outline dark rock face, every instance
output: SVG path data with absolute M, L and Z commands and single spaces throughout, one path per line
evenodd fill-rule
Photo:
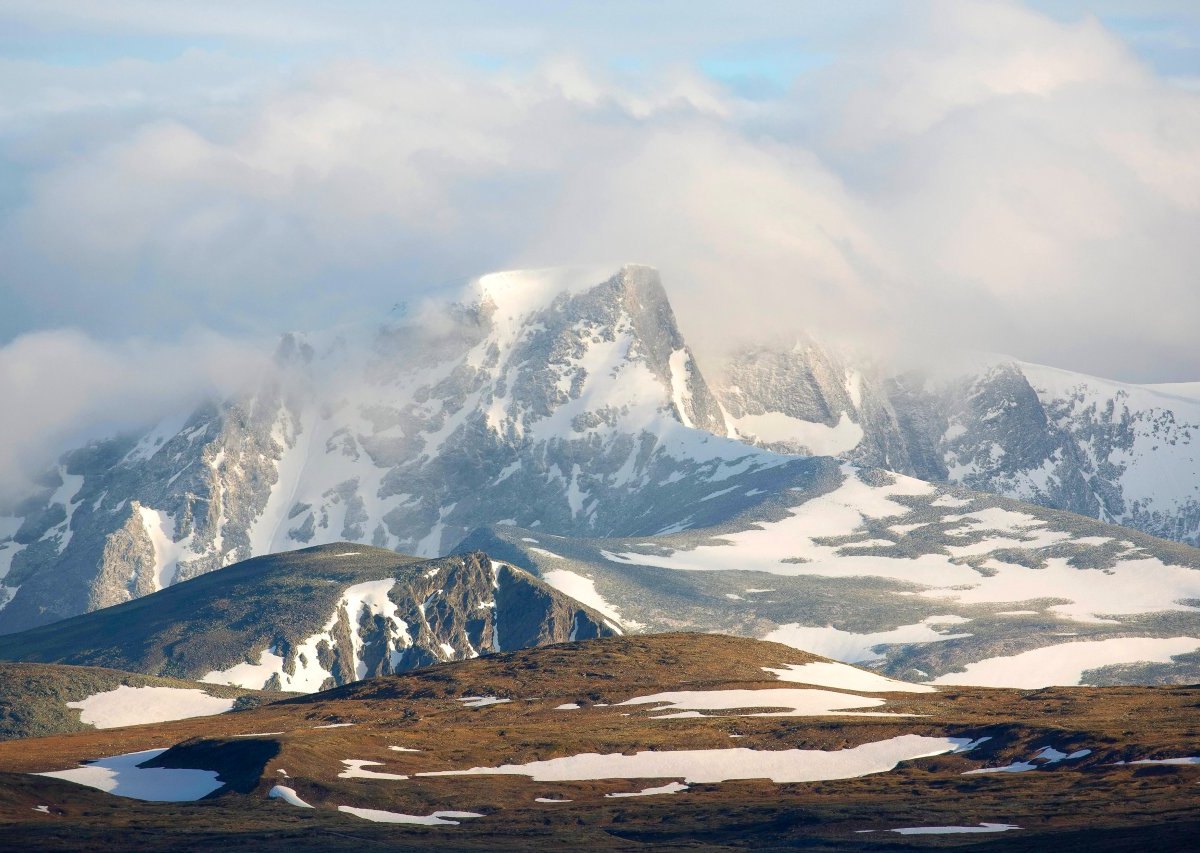
M 620 632 L 606 618 L 523 571 L 477 552 L 423 562 L 378 549 L 342 543 L 251 560 L 138 599 L 49 626 L 0 638 L 0 659 L 91 665 L 116 665 L 127 670 L 278 690 L 314 690 L 435 663 L 584 637 L 610 636 Z

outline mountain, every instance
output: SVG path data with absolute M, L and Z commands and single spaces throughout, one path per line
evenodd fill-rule
M 679 551 L 772 521 L 767 575 L 721 590 L 720 601 L 695 605 L 699 580 L 636 556 L 613 564 L 628 580 L 594 581 L 640 590 L 629 600 L 603 592 L 631 626 L 723 629 L 760 637 L 787 627 L 899 638 L 943 636 L 922 620 L 950 615 L 973 622 L 965 637 L 886 654 L 888 671 L 932 677 L 1063 639 L 1133 640 L 1084 671 L 1147 660 L 1157 664 L 1087 677 L 1189 679 L 1196 637 L 1197 551 L 1083 519 L 1044 513 L 1040 505 L 1125 523 L 1186 542 L 1200 474 L 1193 464 L 1193 415 L 1183 391 L 1086 385 L 1033 366 L 991 362 L 934 376 L 892 375 L 811 342 L 785 352 L 759 348 L 735 358 L 712 387 L 684 341 L 656 272 L 631 265 L 617 271 L 523 271 L 483 276 L 452 301 L 379 323 L 283 338 L 272 373 L 249 396 L 211 402 L 140 434 L 101 441 L 66 455 L 33 495 L 0 518 L 0 572 L 6 568 L 0 633 L 13 633 L 146 596 L 251 557 L 342 541 L 341 551 L 379 548 L 434 558 L 486 527 L 505 540 L 562 536 L 614 554 Z M 789 596 L 780 605 L 725 613 L 750 588 L 774 588 L 783 565 Z M 891 475 L 879 468 L 1017 497 L 1021 506 Z M 300 633 L 282 635 L 292 645 L 322 630 L 335 605 L 328 600 Z M 240 642 L 209 656 L 233 667 L 247 652 Z M 93 662 L 152 673 L 158 666 L 122 658 Z M 275 627 L 253 638 L 253 654 L 272 646 Z M 565 591 L 589 602 L 586 572 Z M 762 562 L 732 547 L 741 572 Z M 325 662 L 305 689 L 318 688 L 333 672 Z M 631 578 L 656 567 L 655 586 Z M 784 524 L 795 506 L 808 525 Z M 667 608 L 657 617 L 640 603 L 653 600 Z M 207 673 L 193 668 L 168 674 L 199 677 Z M 954 597 L 954 585 L 982 590 Z M 835 454 L 866 468 L 846 469 Z
M 242 847 L 267 851 L 393 849 L 512 850 L 516 849 L 903 850 L 984 843 L 990 849 L 1084 851 L 1189 849 L 1199 828 L 1194 806 L 1200 749 L 1195 727 L 1196 687 L 1064 688 L 1030 691 L 909 685 L 772 643 L 703 633 L 606 638 L 502 653 L 373 679 L 236 713 L 97 732 L 84 732 L 0 745 L 0 820 L 10 849 L 168 850 Z
M 255 706 L 282 698 L 288 694 L 160 678 L 96 667 L 62 666 L 26 663 L 2 663 L 0 667 L 0 740 L 34 737 L 96 728 L 104 729 L 216 714 Z
M 647 631 L 712 630 L 776 641 L 914 681 L 1020 687 L 1085 684 L 1200 683 L 1200 550 L 1073 514 L 821 458 L 806 490 L 782 489 L 728 521 L 663 535 L 588 539 L 499 526 L 478 530 L 461 543 L 460 550 L 482 550 L 537 574 L 548 583 L 627 625 Z
M 793 479 L 789 467 L 803 464 L 721 436 L 724 417 L 680 334 L 656 272 L 644 267 L 625 267 L 615 274 L 540 272 L 494 274 L 475 281 L 458 302 L 392 323 L 283 338 L 276 371 L 250 397 L 217 401 L 159 424 L 144 434 L 102 441 L 68 454 L 35 494 L 0 517 L 0 575 L 5 573 L 0 632 L 12 632 L 136 598 L 240 560 L 297 547 L 347 540 L 429 557 L 443 553 L 477 526 L 506 522 L 584 536 L 651 533 L 738 511 L 775 485 Z M 699 491 L 723 482 L 730 496 L 696 510 Z
M 0 660 L 98 666 L 256 689 L 310 692 L 377 674 L 533 645 L 610 635 L 620 631 L 602 616 L 520 570 L 477 553 L 424 561 L 369 546 L 342 543 L 251 559 L 131 601 L 47 626 L 0 637 Z
M 1195 384 L 1136 386 L 994 356 L 969 358 L 963 366 L 948 365 L 938 370 L 892 373 L 868 360 L 809 339 L 789 349 L 759 347 L 742 350 L 731 357 L 715 390 L 741 437 L 772 450 L 836 455 L 859 464 L 884 468 L 935 482 L 948 482 L 1132 527 L 1158 537 L 1200 546 L 1200 395 Z

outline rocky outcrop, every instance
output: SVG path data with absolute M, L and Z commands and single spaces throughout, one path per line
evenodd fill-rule
M 125 523 L 106 537 L 96 579 L 91 587 L 89 610 L 112 606 L 155 591 L 155 554 L 154 545 L 140 517 L 140 504 L 133 500 Z
M 314 691 L 368 677 L 496 652 L 620 633 L 619 625 L 522 570 L 477 552 L 422 562 L 378 549 L 341 543 L 247 561 L 141 598 L 49 626 L 0 638 L 0 659 L 112 666 L 152 675 L 168 675 L 256 689 Z

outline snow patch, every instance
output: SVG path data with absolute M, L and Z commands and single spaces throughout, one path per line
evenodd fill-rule
M 454 811 L 437 811 L 425 816 L 405 814 L 382 810 L 354 807 L 342 805 L 338 807 L 338 811 L 350 814 L 369 821 L 380 823 L 430 825 L 459 825 L 461 821 L 450 818 L 464 819 L 484 817 L 478 813 Z
M 382 772 L 364 769 L 368 766 L 383 766 L 381 762 L 365 760 L 345 759 L 341 763 L 346 767 L 338 774 L 338 778 L 356 778 L 386 780 L 405 780 L 409 778 L 405 775 Z
M 133 687 L 122 685 L 112 690 L 96 693 L 78 701 L 65 703 L 67 708 L 80 710 L 80 722 L 103 729 L 220 714 L 232 710 L 235 699 L 210 696 L 199 689 L 188 689 L 157 686 Z
M 523 775 L 538 781 L 578 781 L 602 779 L 677 778 L 689 784 L 765 778 L 777 783 L 807 782 L 858 777 L 892 770 L 902 761 L 965 750 L 975 743 L 963 738 L 937 738 L 914 735 L 903 735 L 838 751 L 806 750 L 758 750 L 747 748 L 639 752 L 633 755 L 587 753 L 521 764 L 421 773 L 416 776 Z
M 922 684 L 914 684 L 885 677 L 876 673 L 834 662 L 811 662 L 804 664 L 786 664 L 781 668 L 762 667 L 762 669 L 777 676 L 779 680 L 854 691 L 859 690 L 869 692 L 901 692 L 924 693 L 936 692 L 936 688 Z
M 593 580 L 575 572 L 560 569 L 544 572 L 541 576 L 542 580 L 557 590 L 595 610 L 616 623 L 634 629 L 641 629 L 643 625 L 623 618 L 617 609 L 607 602 L 597 591 Z
M 688 383 L 690 368 L 690 355 L 686 349 L 680 349 L 672 352 L 669 358 L 669 363 L 671 390 L 671 399 L 681 423 L 686 427 L 691 428 L 695 427 L 687 411 L 691 401 L 691 394 Z
M 887 831 L 904 835 L 930 835 L 953 834 L 987 833 L 1002 832 L 1022 828 L 1018 825 L 983 822 L 976 826 L 941 826 L 919 827 L 892 829 Z
M 286 786 L 278 785 L 274 785 L 270 790 L 268 794 L 269 798 L 281 799 L 290 805 L 303 808 L 313 808 L 311 805 L 302 800 L 294 789 Z
M 881 660 L 884 656 L 873 650 L 880 645 L 940 642 L 973 636 L 968 633 L 942 633 L 932 626 L 948 624 L 948 618 L 956 619 L 960 617 L 930 617 L 921 622 L 884 631 L 861 633 L 850 632 L 829 626 L 820 627 L 802 626 L 797 623 L 782 625 L 765 635 L 762 639 L 782 644 L 847 663 L 859 663 Z
M 494 696 L 467 696 L 457 699 L 467 708 L 479 708 L 497 704 L 511 703 L 511 698 L 501 698 Z
M 769 444 L 783 442 L 804 446 L 812 455 L 836 456 L 854 449 L 862 441 L 864 434 L 862 427 L 856 423 L 843 410 L 836 425 L 832 427 L 822 423 L 806 421 L 778 412 L 742 416 L 733 420 L 739 433 Z
M 176 529 L 175 520 L 171 515 L 139 504 L 138 510 L 143 528 L 152 542 L 155 555 L 154 584 L 156 590 L 161 590 L 172 584 L 177 574 L 179 560 L 191 551 L 192 534 L 179 541 L 175 541 Z
M 346 650 L 354 661 L 356 679 L 367 677 L 367 667 L 361 656 L 365 643 L 360 629 L 364 618 L 382 617 L 386 630 L 386 651 L 394 662 L 411 642 L 408 625 L 399 615 L 398 607 L 387 595 L 396 582 L 393 577 L 353 585 L 347 588 L 323 628 L 299 644 L 295 650 L 294 672 L 290 674 L 284 668 L 285 661 L 273 646 L 260 652 L 258 663 L 243 662 L 223 670 L 213 670 L 199 679 L 205 683 L 228 684 L 260 690 L 276 675 L 283 690 L 303 692 L 317 692 L 332 673 L 321 666 L 317 648 L 323 641 L 332 646 L 339 644 L 334 634 L 340 615 L 344 613 L 349 624 L 351 648 Z
M 1126 762 L 1115 762 L 1115 764 L 1121 765 L 1125 764 L 1134 765 L 1200 765 L 1200 756 L 1195 756 L 1191 757 L 1184 757 L 1164 759 L 1145 759 Z
M 164 753 L 167 749 L 154 749 L 104 758 L 73 769 L 32 774 L 67 781 L 93 788 L 126 798 L 158 802 L 181 802 L 198 800 L 223 786 L 216 771 L 188 769 L 144 768 L 139 765 Z
M 673 794 L 685 791 L 689 789 L 688 785 L 675 782 L 672 782 L 662 786 L 648 788 L 635 792 L 609 793 L 605 795 L 608 798 L 616 798 L 649 796 L 667 794 Z
M 659 719 L 683 716 L 678 714 L 661 715 L 657 713 L 669 710 L 690 711 L 729 710 L 762 707 L 788 709 L 781 711 L 752 713 L 744 716 L 767 717 L 798 716 L 816 716 L 836 714 L 851 716 L 898 716 L 886 713 L 851 712 L 847 709 L 876 707 L 885 704 L 885 699 L 823 690 L 794 688 L 763 688 L 759 689 L 733 689 L 702 691 L 669 691 L 630 699 L 617 704 L 621 706 L 655 704 L 659 706 L 653 709 Z

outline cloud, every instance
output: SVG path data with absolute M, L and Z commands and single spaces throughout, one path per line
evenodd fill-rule
M 106 343 L 73 330 L 53 330 L 24 334 L 0 349 L 0 398 L 5 416 L 0 419 L 0 501 L 19 495 L 56 455 L 84 441 L 149 424 L 194 404 L 206 394 L 229 394 L 237 391 L 268 367 L 263 348 L 206 332 L 192 332 L 173 344 L 131 339 L 120 343 Z
M 337 58 L 278 77 L 217 54 L 189 54 L 167 63 L 140 62 L 94 71 L 41 73 L 39 86 L 66 91 L 53 117 L 39 113 L 33 93 L 18 102 L 21 134 L 1 138 L 19 188 L 5 194 L 0 172 L 0 257 L 4 257 L 2 337 L 49 325 L 78 327 L 99 338 L 167 340 L 195 324 L 258 340 L 282 329 L 381 315 L 395 303 L 499 267 L 637 261 L 661 267 L 687 336 L 711 351 L 732 340 L 783 336 L 797 332 L 983 348 L 1118 378 L 1170 380 L 1200 377 L 1193 319 L 1200 311 L 1194 276 L 1200 254 L 1200 94 L 1172 84 L 1144 65 L 1117 35 L 1092 18 L 1057 21 L 1011 3 L 908 3 L 874 30 L 840 28 L 828 61 L 778 96 L 743 98 L 675 57 L 630 74 L 596 61 L 593 42 L 521 37 L 529 22 L 512 24 L 502 44 L 537 55 L 529 64 L 478 67 L 424 51 L 401 61 Z M 696 44 L 719 45 L 712 26 L 698 25 Z M 743 21 L 737 37 L 759 36 Z M 257 17 L 245 28 L 267 33 Z

